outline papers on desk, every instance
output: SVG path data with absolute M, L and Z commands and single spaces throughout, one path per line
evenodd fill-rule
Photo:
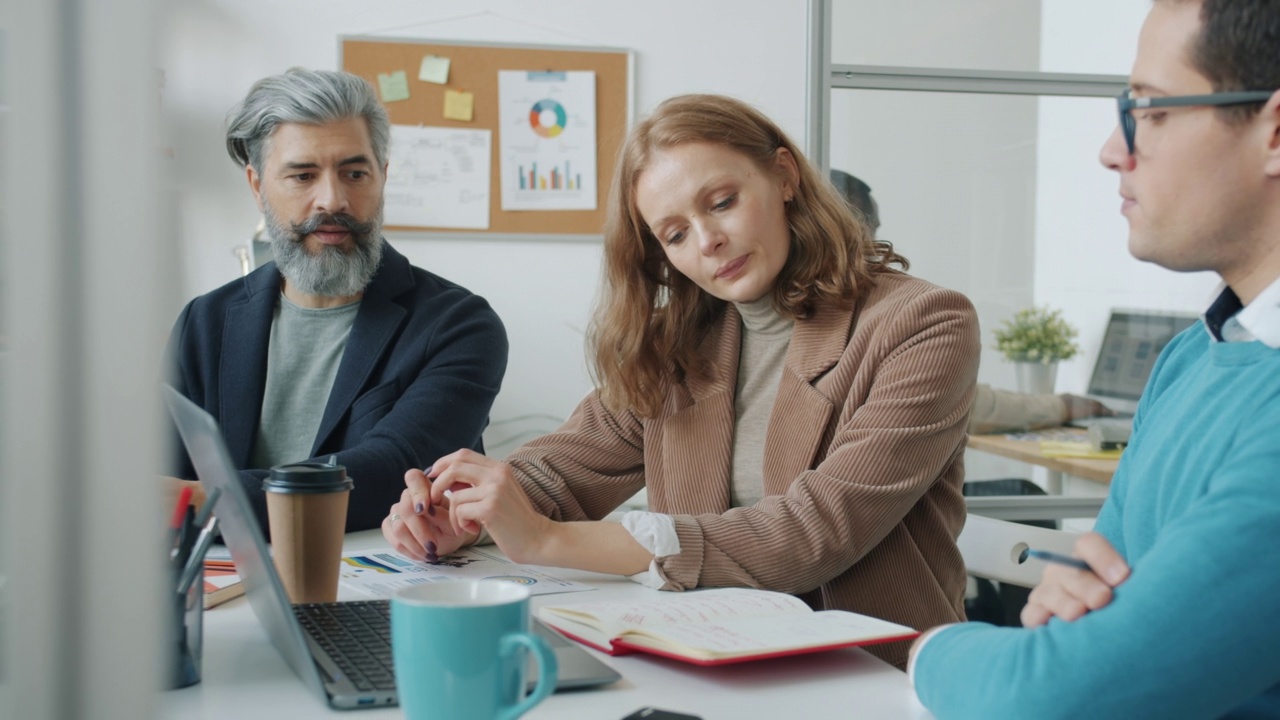
M 1033 431 L 1009 433 L 1004 434 L 1005 438 L 1010 440 L 1042 442 L 1080 442 L 1085 436 L 1080 430 L 1072 428 L 1045 428 Z
M 579 592 L 596 588 L 556 577 L 538 569 L 509 562 L 494 549 L 482 546 L 467 548 L 442 558 L 434 565 L 411 560 L 392 549 L 380 549 L 342 557 L 340 583 L 344 587 L 379 598 L 389 598 L 399 589 L 416 585 L 465 579 L 500 579 L 515 582 L 527 587 L 533 595 Z
M 1103 459 L 1120 459 L 1123 449 L 1107 450 L 1098 450 L 1089 442 L 1063 442 L 1043 441 L 1039 444 L 1041 452 L 1044 456 L 1054 458 Z

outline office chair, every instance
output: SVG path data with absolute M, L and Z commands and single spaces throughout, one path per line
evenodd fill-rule
M 1011 479 L 970 481 L 963 484 L 962 490 L 969 512 L 998 519 L 1024 522 L 1041 527 L 1053 529 L 1057 526 L 1055 521 L 1067 518 L 1095 518 L 1106 498 L 1100 497 L 1049 495 L 1035 483 L 1025 479 Z
M 1032 587 L 1039 583 L 1044 565 L 1043 561 L 1022 558 L 1023 551 L 1034 548 L 1068 555 L 1072 554 L 1077 534 L 1000 520 L 969 513 L 965 526 L 957 541 L 968 573 L 977 577 L 1026 588 Z
M 1057 532 L 1058 521 L 1065 518 L 1096 517 L 1105 498 L 1051 495 L 1025 478 L 966 482 L 962 488 L 970 518 L 994 519 L 1014 522 L 1006 524 Z M 970 572 L 975 577 L 976 597 L 966 598 L 966 613 L 970 619 L 1006 626 L 1020 626 L 1020 613 L 1029 595 L 1028 584 L 1002 581 Z
M 1039 582 L 1043 566 L 1039 560 L 1022 560 L 1021 553 L 1028 548 L 1045 549 L 1069 555 L 1074 545 L 1076 534 L 1027 524 L 1010 522 L 970 513 L 958 542 L 968 572 L 976 586 L 977 594 L 964 600 L 967 619 L 1002 626 L 1021 626 L 1021 611 L 1027 602 L 1031 588 Z

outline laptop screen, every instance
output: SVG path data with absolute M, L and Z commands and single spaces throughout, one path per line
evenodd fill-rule
M 201 483 L 207 494 L 220 490 L 215 510 L 223 537 L 245 585 L 248 601 L 272 642 L 296 674 L 323 698 L 324 688 L 301 630 L 294 618 L 284 587 L 271 561 L 269 551 L 214 418 L 171 386 L 164 385 L 163 394 Z
M 1173 337 L 1194 323 L 1199 317 L 1190 314 L 1126 311 L 1112 311 L 1088 389 L 1088 395 L 1135 401 L 1139 399 L 1160 353 Z

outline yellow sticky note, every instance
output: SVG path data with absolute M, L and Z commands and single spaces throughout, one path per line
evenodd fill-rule
M 418 79 L 425 82 L 429 82 L 439 84 L 443 84 L 447 83 L 451 60 L 446 57 L 442 57 L 431 55 L 423 56 L 419 70 Z
M 378 83 L 383 102 L 393 102 L 409 99 L 410 95 L 409 88 L 405 71 L 400 70 L 387 74 L 378 73 Z
M 474 98 L 473 93 L 469 92 L 446 89 L 445 94 L 443 114 L 444 118 L 449 119 L 469 122 L 473 120 Z

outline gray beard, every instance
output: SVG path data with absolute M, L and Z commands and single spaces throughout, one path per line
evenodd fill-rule
M 371 281 L 381 262 L 384 243 L 382 236 L 382 208 L 370 221 L 362 223 L 347 215 L 327 216 L 317 215 L 300 224 L 291 223 L 287 226 L 279 220 L 269 205 L 264 202 L 264 219 L 277 268 L 294 288 L 305 294 L 329 297 L 347 297 L 362 293 Z M 322 224 L 339 224 L 351 231 L 355 247 L 350 251 L 331 246 L 322 246 L 315 255 L 308 252 L 303 243 L 304 238 Z

